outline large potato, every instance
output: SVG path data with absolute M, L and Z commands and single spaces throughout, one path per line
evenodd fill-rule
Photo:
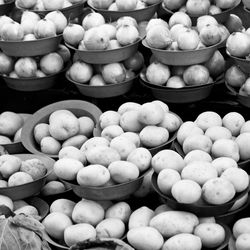
M 131 214 L 131 209 L 128 203 L 124 202 L 119 202 L 111 206 L 107 209 L 105 214 L 105 218 L 116 218 L 120 219 L 125 223 L 127 223 Z
M 105 138 L 109 141 L 110 141 L 114 138 L 124 133 L 124 130 L 118 125 L 111 125 L 106 127 L 105 127 L 101 133 L 101 136 Z
M 186 233 L 180 233 L 168 239 L 164 244 L 162 248 L 162 250 L 201 250 L 202 248 L 202 243 L 200 238 L 199 237 L 192 234 Z
M 136 132 L 140 132 L 144 126 L 139 120 L 138 117 L 138 111 L 136 110 L 131 110 L 122 114 L 120 120 L 120 125 L 124 131 Z
M 152 218 L 149 225 L 152 227 L 156 228 L 163 236 L 164 237 L 171 237 L 179 233 L 192 233 L 195 227 L 199 224 L 199 220 L 197 216 L 193 214 L 188 212 L 178 211 L 168 211 L 161 213 Z
M 119 125 L 120 119 L 120 115 L 119 113 L 115 111 L 110 110 L 105 112 L 99 117 L 99 121 L 101 129 L 103 129 L 111 125 Z
M 153 148 L 151 147 L 156 147 L 163 144 L 167 142 L 169 138 L 169 133 L 167 129 L 161 127 L 153 126 L 145 126 L 141 131 L 139 135 L 141 140 L 141 143 L 146 147 Z
M 118 109 L 118 113 L 121 115 L 126 112 L 132 110 L 138 110 L 141 106 L 140 104 L 133 102 L 125 102 L 127 103 L 123 103 Z
M 21 116 L 13 112 L 7 111 L 0 114 L 0 134 L 8 136 L 14 136 L 14 135 L 20 127 L 21 128 L 24 122 Z
M 20 168 L 22 163 L 21 159 L 15 156 L 9 155 L 5 154 L 7 155 L 1 155 L 0 158 L 0 172 L 2 176 L 3 177 L 7 179 L 8 178 L 13 174 L 18 171 L 19 171 Z
M 129 230 L 127 234 L 127 239 L 130 245 L 132 245 L 135 249 L 140 250 L 160 250 L 164 242 L 164 240 L 162 236 L 155 228 L 149 227 L 137 227 L 139 228 L 134 228 Z
M 129 219 L 128 226 L 129 230 L 133 228 L 142 227 L 150 226 L 149 225 L 149 223 L 151 219 L 152 219 L 154 215 L 154 211 L 151 209 L 145 206 L 144 206 L 142 207 L 141 207 L 132 212 Z
M 102 137 L 94 137 L 89 139 L 82 145 L 83 146 L 79 149 L 82 151 L 86 151 L 98 146 L 109 146 L 109 141 L 106 139 Z
M 95 147 L 86 151 L 86 155 L 87 161 L 91 164 L 99 164 L 104 166 L 108 166 L 111 163 L 115 161 L 119 161 L 121 158 L 119 154 L 115 149 L 105 146 L 99 146 Z
M 123 183 L 128 182 L 134 180 L 138 178 L 140 173 L 138 167 L 134 164 L 130 162 L 124 161 L 113 161 L 108 167 L 111 177 L 115 182 L 119 183 Z
M 242 218 L 235 222 L 234 226 L 233 224 L 233 229 L 232 229 L 234 237 L 237 239 L 239 236 L 240 235 L 246 233 L 250 234 L 250 217 L 244 217 L 246 218 Z
M 102 186 L 108 182 L 110 178 L 110 174 L 107 168 L 101 165 L 95 164 L 91 165 L 89 165 L 81 169 L 77 174 L 77 181 L 80 186 L 92 186 L 96 187 L 98 186 Z

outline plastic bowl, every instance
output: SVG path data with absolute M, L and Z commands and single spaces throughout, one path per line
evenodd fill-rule
M 172 196 L 164 195 L 159 188 L 157 184 L 157 174 L 154 172 L 151 179 L 153 188 L 167 205 L 173 209 L 175 210 L 186 211 L 193 213 L 200 217 L 218 216 L 227 213 L 232 206 L 233 206 L 235 202 L 247 193 L 249 192 L 249 187 L 245 190 L 241 192 L 236 194 L 234 198 L 230 201 L 224 204 L 218 205 L 204 204 L 199 204 L 195 203 L 191 204 L 186 204 L 177 202 Z
M 15 5 L 15 0 L 11 0 L 7 1 L 7 3 L 3 4 L 0 5 L 0 16 L 8 14 L 11 12 Z
M 35 56 L 44 55 L 57 50 L 60 43 L 62 39 L 62 34 L 56 36 L 40 39 L 29 41 L 6 41 L 0 40 L 0 47 L 4 53 L 10 56 L 17 57 Z
M 104 86 L 91 86 L 88 84 L 83 84 L 76 82 L 71 79 L 67 73 L 66 72 L 66 77 L 68 81 L 74 84 L 82 95 L 95 98 L 107 98 L 119 96 L 124 94 L 128 92 L 132 88 L 134 80 L 139 76 L 136 76 L 121 83 L 113 84 L 108 84 Z
M 246 73 L 248 73 L 249 75 L 250 71 L 250 60 L 249 60 L 242 58 L 237 57 L 230 55 L 231 54 L 227 51 L 226 51 L 228 55 L 232 58 L 236 65 L 237 64 L 240 68 L 240 69 Z
M 125 198 L 132 194 L 137 190 L 138 190 L 141 185 L 143 181 L 144 176 L 151 170 L 149 169 L 143 173 L 136 179 L 125 183 L 104 187 L 100 187 L 82 186 L 78 185 L 76 181 L 75 182 L 71 182 L 67 181 L 61 179 L 62 182 L 70 186 L 75 194 L 80 197 L 83 198 L 91 200 L 116 200 L 120 199 Z
M 161 4 L 162 0 L 155 4 L 153 4 L 143 9 L 128 11 L 113 11 L 101 9 L 95 9 L 91 3 L 91 0 L 88 0 L 88 5 L 95 11 L 103 15 L 106 20 L 111 21 L 115 21 L 121 17 L 124 16 L 130 16 L 136 19 L 137 22 L 145 21 L 149 21 L 154 15 L 158 10 L 158 9 Z
M 95 105 L 91 103 L 85 101 L 77 100 L 69 100 L 65 101 L 62 101 L 54 103 L 44 107 L 33 114 L 25 124 L 24 124 L 21 135 L 21 140 L 25 148 L 31 153 L 41 155 L 46 155 L 40 151 L 40 146 L 36 142 L 34 138 L 34 129 L 37 124 L 42 123 L 48 123 L 48 121 L 50 114 L 57 110 L 65 109 L 70 111 L 74 113 L 77 117 L 84 116 L 88 116 L 97 124 L 99 120 L 99 117 L 102 113 L 100 109 Z M 47 155 L 50 157 L 55 158 L 59 157 L 56 155 Z M 100 129 L 96 125 L 95 130 Z
M 225 23 L 227 20 L 230 14 L 233 13 L 235 8 L 240 4 L 241 0 L 237 0 L 232 8 L 227 9 L 218 14 L 212 15 L 210 16 L 212 16 L 216 19 L 218 23 Z M 162 8 L 163 14 L 172 15 L 174 14 L 174 12 L 168 9 L 164 6 L 164 3 L 162 3 L 161 8 Z M 198 16 L 191 16 L 189 15 L 192 21 L 193 26 L 195 26 L 196 25 Z
M 192 103 L 203 100 L 209 96 L 215 84 L 215 82 L 203 85 L 198 86 L 194 86 L 179 88 L 171 88 L 163 86 L 152 84 L 147 80 L 144 72 L 143 71 L 140 75 L 140 84 L 145 88 L 149 90 L 155 98 L 168 103 L 174 103 L 178 104 L 183 103 Z
M 43 77 L 22 78 L 12 78 L 8 76 L 2 75 L 1 76 L 9 88 L 19 91 L 27 91 L 25 92 L 38 91 L 48 89 L 53 87 L 57 82 L 57 80 L 61 75 L 63 73 L 68 69 L 69 65 L 65 67 L 59 72 L 55 74 L 53 74 Z
M 13 155 L 16 156 L 20 158 L 20 159 L 24 161 L 30 159 L 38 159 L 42 161 L 45 165 L 47 168 L 47 172 L 45 176 L 32 182 L 21 185 L 10 187 L 8 187 L 0 188 L 0 194 L 3 195 L 10 197 L 13 200 L 18 200 L 27 198 L 32 196 L 38 194 L 45 183 L 46 181 L 47 176 L 52 172 L 55 161 L 52 159 L 48 157 L 39 155 L 27 154 L 17 154 Z
M 176 51 L 157 49 L 150 47 L 147 43 L 145 39 L 142 42 L 143 46 L 151 50 L 151 51 L 156 58 L 162 63 L 169 65 L 179 66 L 183 66 L 197 64 L 203 63 L 209 60 L 214 53 L 220 46 L 224 41 L 222 41 L 212 46 L 195 50 L 181 51 Z

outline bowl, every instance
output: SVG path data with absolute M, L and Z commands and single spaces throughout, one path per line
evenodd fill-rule
M 103 15 L 105 19 L 112 22 L 112 21 L 116 21 L 118 19 L 123 16 L 129 16 L 134 18 L 138 22 L 145 21 L 149 21 L 154 15 L 158 10 L 158 9 L 161 4 L 162 0 L 159 0 L 159 2 L 154 4 L 150 5 L 143 9 L 134 10 L 130 11 L 113 11 L 102 9 L 100 9 L 94 8 L 91 2 L 91 0 L 88 0 L 88 5 L 95 11 Z
M 250 73 L 250 60 L 243 58 L 236 57 L 231 55 L 230 54 L 228 51 L 226 51 L 228 55 L 232 58 L 235 63 L 235 64 L 239 66 L 241 70 L 248 74 Z
M 68 69 L 69 65 L 65 67 L 59 72 L 54 74 L 48 75 L 44 77 L 21 78 L 13 78 L 5 75 L 1 75 L 1 76 L 5 82 L 8 87 L 15 90 L 20 91 L 30 92 L 43 90 L 51 88 L 57 83 L 57 80 L 61 75 L 63 73 Z
M 72 80 L 66 72 L 66 77 L 69 82 L 73 83 L 81 94 L 85 96 L 96 98 L 107 98 L 119 96 L 124 94 L 130 91 L 133 85 L 134 81 L 137 77 L 138 76 L 136 76 L 121 83 L 112 84 L 108 84 L 103 86 L 90 86 L 89 84 L 79 83 Z
M 11 12 L 15 5 L 15 0 L 10 0 L 6 1 L 8 3 L 2 4 L 0 6 L 0 16 L 9 14 Z
M 47 176 L 52 172 L 55 161 L 52 159 L 46 156 L 37 155 L 29 154 L 15 154 L 14 156 L 18 157 L 19 158 L 23 161 L 30 159 L 38 159 L 42 161 L 45 165 L 47 167 L 47 171 L 46 175 L 32 182 L 16 186 L 0 188 L 0 194 L 3 195 L 7 196 L 13 200 L 18 200 L 27 198 L 32 196 L 38 194 L 45 183 L 46 181 Z
M 142 42 L 143 46 L 151 50 L 151 51 L 158 61 L 159 61 L 164 64 L 176 66 L 184 66 L 203 63 L 209 60 L 217 49 L 219 48 L 224 41 L 222 41 L 214 45 L 208 47 L 195 50 L 179 51 L 166 50 L 153 48 L 148 45 L 145 39 L 143 39 Z
M 137 52 L 139 44 L 140 43 L 142 39 L 140 37 L 135 43 L 115 49 L 101 50 L 80 50 L 66 43 L 65 44 L 69 49 L 73 50 L 77 57 L 78 58 L 83 61 L 90 64 L 106 64 L 118 62 L 126 60 Z
M 234 12 L 235 8 L 237 8 L 241 1 L 242 0 L 237 0 L 236 2 L 235 0 L 235 5 L 232 7 L 221 12 L 221 13 L 213 15 L 210 16 L 213 16 L 217 21 L 217 22 L 221 24 L 226 22 L 230 14 Z M 163 14 L 172 15 L 174 14 L 174 12 L 166 8 L 162 2 L 162 4 L 161 6 Z M 198 16 L 193 16 L 189 15 L 192 21 L 193 26 L 195 26 L 196 25 Z
M 35 142 L 34 135 L 34 129 L 37 124 L 42 123 L 48 123 L 48 121 L 50 114 L 57 110 L 66 109 L 74 113 L 78 117 L 83 116 L 87 116 L 91 118 L 95 123 L 97 125 L 98 121 L 99 121 L 99 117 L 102 113 L 100 109 L 95 105 L 91 103 L 85 101 L 77 100 L 65 100 L 67 101 L 62 101 L 54 103 L 44 107 L 33 114 L 27 121 L 24 125 L 22 131 L 21 136 L 21 140 L 25 148 L 30 152 L 34 154 L 41 155 L 46 155 L 40 151 L 39 145 Z M 47 155 L 53 158 L 58 158 L 58 155 Z M 99 126 L 96 126 L 94 130 L 99 130 Z
M 222 215 L 228 212 L 230 208 L 234 205 L 235 202 L 247 193 L 249 192 L 249 187 L 243 191 L 236 194 L 233 199 L 226 203 L 225 204 L 217 205 L 206 204 L 205 202 L 201 204 L 196 203 L 190 204 L 186 204 L 177 202 L 172 196 L 163 194 L 159 188 L 157 184 L 157 174 L 154 172 L 151 179 L 153 188 L 167 205 L 173 209 L 175 210 L 186 211 L 193 213 L 200 217 L 204 217 L 217 216 Z
M 60 43 L 62 39 L 62 34 L 56 36 L 45 38 L 29 41 L 6 41 L 0 40 L 0 47 L 1 49 L 6 55 L 16 57 L 23 57 L 44 55 L 57 50 Z
M 234 237 L 232 235 L 229 240 L 228 246 L 228 250 L 237 250 L 236 245 L 235 246 L 236 241 Z
M 148 89 L 155 98 L 168 103 L 174 103 L 178 104 L 183 103 L 192 103 L 200 101 L 206 98 L 210 95 L 215 84 L 215 82 L 203 85 L 186 87 L 180 88 L 171 88 L 169 87 L 152 84 L 147 80 L 144 72 L 141 72 L 139 81 L 142 86 L 146 89 Z
M 109 186 L 103 187 L 81 186 L 75 181 L 70 182 L 61 179 L 62 182 L 70 186 L 75 194 L 80 197 L 85 199 L 94 200 L 119 200 L 123 198 L 125 198 L 132 194 L 137 190 L 138 190 L 141 185 L 143 181 L 144 176 L 151 170 L 149 169 L 140 174 L 140 176 L 136 179 L 125 183 Z

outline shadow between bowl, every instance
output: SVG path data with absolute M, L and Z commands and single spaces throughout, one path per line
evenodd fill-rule
M 3 4 L 0 5 L 0 16 L 9 14 L 15 6 L 15 0 L 9 0 L 7 3 Z

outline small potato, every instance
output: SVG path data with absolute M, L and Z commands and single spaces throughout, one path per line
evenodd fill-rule
M 63 147 L 59 152 L 58 158 L 60 159 L 64 158 L 68 158 L 77 160 L 81 162 L 83 164 L 87 163 L 86 162 L 86 157 L 84 152 L 73 146 L 65 146 L 67 147 Z
M 124 202 L 118 202 L 107 209 L 105 214 L 105 218 L 116 218 L 120 219 L 125 223 L 127 223 L 130 217 L 131 213 L 131 209 L 128 203 Z
M 119 161 L 121 158 L 118 152 L 114 149 L 107 146 L 97 146 L 97 147 L 90 149 L 87 152 L 86 150 L 86 155 L 87 161 L 91 164 L 98 164 L 102 165 L 106 167 L 110 165 L 109 164 L 115 161 Z
M 88 139 L 82 146 L 80 149 L 80 150 L 86 152 L 84 151 L 88 151 L 88 150 L 98 146 L 109 146 L 109 141 L 106 139 L 102 137 L 95 137 Z
M 211 248 L 215 248 L 222 244 L 225 238 L 225 232 L 224 228 L 220 225 L 216 223 L 204 223 L 197 226 L 194 231 L 194 235 L 198 236 L 201 239 L 203 247 Z
M 214 159 L 212 162 L 213 167 L 217 170 L 218 174 L 218 176 L 222 176 L 221 175 L 226 169 L 231 168 L 238 168 L 238 166 L 237 162 L 233 159 L 229 157 L 221 157 Z
M 149 150 L 145 148 L 141 147 L 139 148 L 137 148 L 130 152 L 130 153 L 127 158 L 127 161 L 134 163 L 139 169 L 140 172 L 143 172 L 149 168 L 151 164 L 152 156 Z
M 77 175 L 78 171 L 84 167 L 82 163 L 80 161 L 73 159 L 67 158 L 63 158 L 58 160 L 57 160 L 54 165 L 54 171 L 57 176 L 65 180 L 75 180 L 75 179 Z
M 246 218 L 242 218 L 235 222 L 235 225 L 234 223 L 232 231 L 235 238 L 236 239 L 241 235 L 246 233 L 249 234 L 250 234 L 250 217 L 244 217 Z
M 124 161 L 113 161 L 108 167 L 108 171 L 109 169 L 111 177 L 115 182 L 119 183 L 123 183 L 128 182 L 134 180 L 138 178 L 140 173 L 138 167 L 134 164 L 130 162 Z
M 119 113 L 115 111 L 110 110 L 105 112 L 99 117 L 99 121 L 101 129 L 103 129 L 111 125 L 119 125 L 120 119 L 120 115 Z
M 158 126 L 162 127 L 167 129 L 169 133 L 173 133 L 173 132 L 177 131 L 181 124 L 181 121 L 175 114 L 167 112 L 167 113 L 164 114 L 164 116 L 163 120 Z
M 91 186 L 96 187 L 105 185 L 109 180 L 110 178 L 110 174 L 107 168 L 101 165 L 96 164 L 92 164 L 85 167 L 78 171 L 76 179 L 77 179 L 77 183 L 81 186 Z
M 37 159 L 33 158 L 35 159 L 29 159 L 22 162 L 20 169 L 20 171 L 24 172 L 32 176 L 33 180 L 36 180 L 41 178 L 45 176 L 47 172 L 47 169 L 43 162 L 41 160 Z
M 125 137 L 130 140 L 135 144 L 135 145 L 137 149 L 140 145 L 140 138 L 138 134 L 133 132 L 126 132 L 122 134 L 119 136 Z
M 189 250 L 201 250 L 202 248 L 202 243 L 200 238 L 192 234 L 186 233 L 180 233 L 168 239 L 164 244 L 162 248 L 162 250 L 184 250 L 182 249 Z
M 76 203 L 68 199 L 66 199 L 60 198 L 62 199 L 58 199 L 52 202 L 50 206 L 50 213 L 55 212 L 60 212 L 65 214 L 70 218 L 72 217 L 72 213 L 75 205 L 76 205 Z
M 114 149 L 120 154 L 121 158 L 121 160 L 126 160 L 129 154 L 136 149 L 136 147 L 134 143 L 130 140 L 124 137 L 119 136 L 114 138 L 113 138 L 110 143 L 110 147 Z
M 41 147 L 41 152 L 46 153 L 44 154 L 48 154 L 57 155 L 58 154 L 61 148 L 61 145 L 59 141 L 58 141 L 54 138 L 50 136 L 49 136 L 42 138 L 40 145 Z
M 124 133 L 123 129 L 118 125 L 111 125 L 106 127 L 102 130 L 101 135 L 101 136 L 105 138 L 109 141 L 110 141 L 114 138 Z
M 219 175 L 218 174 L 215 168 L 213 168 L 212 164 L 208 162 L 202 161 L 195 161 L 186 165 L 182 171 L 181 174 L 182 179 L 186 179 L 195 181 L 196 182 L 200 185 L 202 186 L 204 183 L 210 179 L 215 178 Z
M 144 126 L 139 120 L 138 117 L 138 111 L 136 110 L 131 110 L 122 114 L 120 120 L 120 125 L 124 131 L 136 132 L 140 132 Z
M 85 135 L 76 135 L 72 137 L 63 142 L 62 147 L 62 148 L 70 146 L 76 147 L 76 148 L 80 149 L 81 147 L 88 139 Z
M 8 185 L 9 187 L 14 186 L 22 185 L 28 183 L 33 182 L 33 180 L 32 176 L 26 173 L 22 172 L 17 172 L 13 174 L 9 177 L 8 181 Z
M 13 209 L 14 211 L 22 207 L 30 205 L 25 201 L 23 200 L 15 200 L 17 201 L 13 201 L 14 208 Z
M 117 218 L 107 218 L 100 222 L 96 227 L 97 237 L 100 238 L 120 238 L 124 235 L 125 231 L 125 225 L 123 221 Z
M 153 210 L 145 206 L 144 206 L 142 207 L 141 207 L 132 212 L 129 219 L 128 226 L 129 230 L 133 228 L 142 227 L 150 226 L 149 225 L 150 220 L 154 217 L 155 214 Z
M 156 229 L 161 233 L 164 238 L 168 238 L 180 233 L 193 233 L 194 228 L 199 224 L 199 221 L 197 216 L 191 213 L 182 211 L 167 211 L 159 214 L 153 217 L 150 222 L 149 226 L 153 227 Z
M 186 164 L 190 163 L 194 161 L 203 161 L 212 162 L 212 157 L 207 153 L 201 150 L 200 150 L 196 149 L 198 150 L 193 150 L 188 153 L 184 158 L 184 160 Z
M 39 213 L 36 207 L 29 205 L 25 205 L 27 206 L 24 206 L 14 211 L 15 214 L 24 214 L 34 216 L 39 216 Z
M 250 233 L 243 233 L 245 234 L 241 234 L 236 240 L 235 245 L 237 250 L 246 250 L 250 249 Z
M 173 197 L 180 203 L 191 204 L 196 202 L 201 198 L 202 190 L 200 186 L 197 182 L 190 180 L 179 180 L 181 181 L 177 181 L 172 187 L 171 192 Z
M 3 188 L 8 186 L 8 182 L 4 180 L 0 180 L 0 188 Z
M 140 104 L 133 102 L 125 102 L 127 103 L 123 103 L 118 109 L 118 113 L 121 115 L 126 112 L 132 110 L 138 110 L 141 106 Z
M 47 196 L 61 193 L 67 190 L 66 189 L 66 188 L 62 182 L 58 181 L 51 181 L 49 182 L 43 186 L 42 191 L 41 189 L 41 193 L 43 196 Z
M 45 137 L 50 136 L 49 127 L 50 126 L 46 123 L 39 123 L 41 124 L 37 124 L 34 129 L 34 137 L 37 143 L 40 144 L 42 139 Z
M 134 228 L 129 230 L 127 234 L 127 239 L 130 245 L 136 249 L 139 250 L 160 250 L 164 242 L 164 240 L 162 236 L 155 228 L 149 227 L 141 227 L 137 228 Z
M 6 136 L 0 135 L 0 145 L 12 144 L 12 141 Z
M 0 172 L 3 177 L 7 179 L 13 174 L 18 171 L 19 171 L 22 163 L 21 159 L 15 156 L 9 155 L 1 155 L 0 158 Z
M 85 137 L 90 138 L 93 134 L 93 132 L 95 124 L 93 120 L 89 117 L 85 116 L 83 116 L 79 118 L 78 119 L 80 127 L 79 130 L 79 134 L 82 135 L 87 136 Z
M 96 238 L 96 232 L 95 228 L 91 225 L 86 223 L 79 223 L 81 224 L 72 225 L 68 226 L 64 231 L 64 240 L 67 246 L 69 246 L 69 247 L 81 241 L 92 239 L 92 240 Z
M 214 205 L 218 205 L 223 204 L 231 200 L 234 196 L 236 192 L 234 187 L 232 183 L 229 181 L 223 178 L 216 178 L 208 180 L 203 186 L 202 189 L 202 194 L 205 201 L 209 203 Z
M 149 147 L 150 148 L 159 146 L 167 142 L 169 138 L 169 133 L 167 129 L 161 127 L 153 126 L 145 126 L 141 131 L 139 135 L 141 140 L 141 142 L 145 147 Z

